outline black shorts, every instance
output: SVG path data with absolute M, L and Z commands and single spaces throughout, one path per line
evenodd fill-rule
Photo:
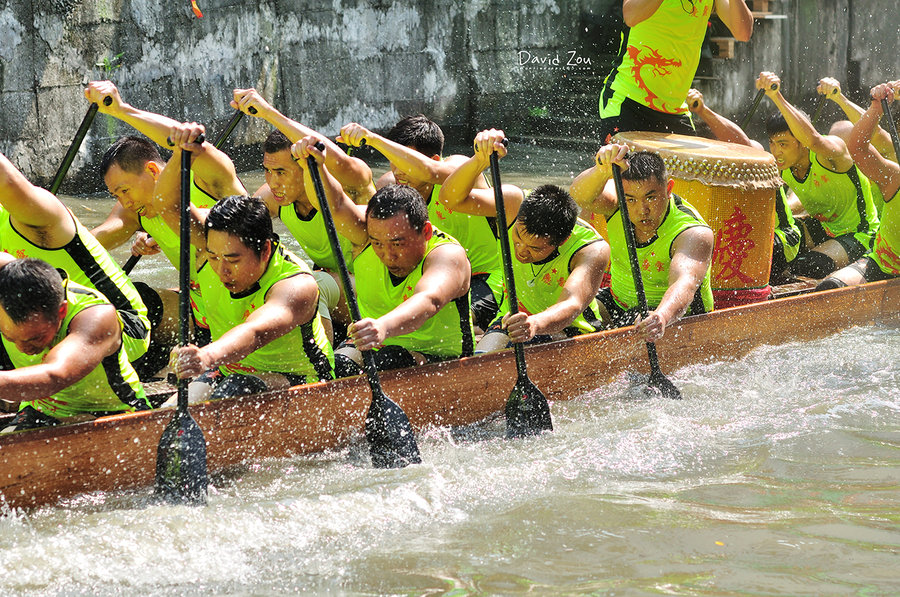
M 609 321 L 605 321 L 605 329 L 612 329 L 632 325 L 637 318 L 640 312 L 638 308 L 625 309 L 618 304 L 613 297 L 610 287 L 605 287 L 600 289 L 597 295 L 598 302 L 605 307 L 610 317 Z
M 859 272 L 863 277 L 866 282 L 873 282 L 897 278 L 900 276 L 883 271 L 879 266 L 875 260 L 870 257 L 866 256 L 852 263 L 848 266 Z
M 210 370 L 195 378 L 194 382 L 205 383 L 211 385 L 213 389 L 210 399 L 214 400 L 260 393 L 271 390 L 262 378 L 249 373 L 235 373 L 224 375 L 218 370 Z M 278 374 L 286 378 L 290 386 L 300 385 L 306 383 L 306 376 L 296 374 L 279 372 Z
M 417 362 L 411 351 L 403 347 L 395 345 L 389 345 L 373 351 L 375 358 L 376 370 L 381 371 L 412 367 L 417 366 Z M 362 368 L 345 355 L 336 355 L 336 361 L 335 365 L 336 377 L 346 377 L 362 373 Z M 453 359 L 458 357 L 447 357 L 414 351 L 425 359 L 425 364 L 429 364 Z M 354 342 L 349 337 L 335 349 L 336 354 L 342 348 L 355 348 Z
M 471 307 L 473 315 L 473 323 L 483 330 L 486 330 L 496 316 L 499 308 L 496 298 L 487 281 L 490 275 L 489 273 L 472 274 L 470 289 L 471 303 Z
M 691 119 L 687 114 L 670 114 L 659 112 L 630 99 L 626 98 L 620 106 L 620 115 L 601 119 L 598 130 L 598 137 L 603 144 L 608 143 L 610 138 L 619 132 L 634 131 L 648 131 L 664 133 L 673 133 L 685 135 L 696 135 Z
M 864 245 L 855 237 L 853 233 L 849 233 L 835 237 L 830 237 L 821 222 L 817 219 L 808 217 L 801 220 L 804 224 L 803 228 L 815 246 L 817 246 L 829 240 L 834 240 L 839 243 L 848 255 L 848 261 L 852 263 L 867 254 L 872 249 Z

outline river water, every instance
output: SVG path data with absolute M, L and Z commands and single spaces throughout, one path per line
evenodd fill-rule
M 5 512 L 0 520 L 0 595 L 266 595 L 311 594 L 363 595 L 576 594 L 601 595 L 900 595 L 900 366 L 900 336 L 895 328 L 877 327 L 851 329 L 826 340 L 759 348 L 740 360 L 691 366 L 669 374 L 685 395 L 681 402 L 642 398 L 627 377 L 583 396 L 551 404 L 556 431 L 530 440 L 504 441 L 502 416 L 465 429 L 430 429 L 418 436 L 424 464 L 400 470 L 371 470 L 361 443 L 312 457 L 255 461 L 214 479 L 207 508 L 174 507 L 150 503 L 150 490 L 85 495 L 29 512 Z

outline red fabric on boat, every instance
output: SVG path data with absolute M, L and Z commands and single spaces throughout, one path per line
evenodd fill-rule
M 768 285 L 762 288 L 738 289 L 714 289 L 713 293 L 715 309 L 722 309 L 730 307 L 745 305 L 768 300 L 773 297 L 772 287 Z

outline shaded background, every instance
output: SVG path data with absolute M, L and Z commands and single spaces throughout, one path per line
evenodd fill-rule
M 118 84 L 126 102 L 179 119 L 200 121 L 219 131 L 233 112 L 228 104 L 233 87 L 257 86 L 283 113 L 329 135 L 351 120 L 382 131 L 406 114 L 423 112 L 442 124 L 451 142 L 467 142 L 477 130 L 490 126 L 502 127 L 513 139 L 594 150 L 598 92 L 618 46 L 621 0 L 447 1 L 272 0 L 257 2 L 197 0 L 205 16 L 196 19 L 187 0 L 0 0 L 0 148 L 33 180 L 44 184 L 52 177 L 87 107 L 81 91 L 88 79 L 109 78 Z M 786 96 L 811 112 L 815 85 L 822 76 L 837 76 L 851 99 L 864 104 L 869 86 L 897 77 L 900 23 L 895 0 L 777 0 L 768 3 L 768 14 L 756 20 L 752 41 L 736 44 L 730 57 L 720 54 L 718 44 L 706 44 L 696 83 L 712 108 L 732 118 L 745 113 L 752 101 L 754 78 L 761 69 L 782 73 Z M 62 190 L 71 193 L 98 190 L 102 183 L 92 170 L 110 141 L 132 129 L 102 115 L 98 117 Z M 267 124 L 243 122 L 229 142 L 239 167 L 258 167 L 258 144 L 269 131 Z M 759 138 L 764 105 L 751 127 L 751 136 Z M 710 35 L 727 37 L 727 30 L 714 19 Z M 838 117 L 837 107 L 829 103 L 823 122 Z

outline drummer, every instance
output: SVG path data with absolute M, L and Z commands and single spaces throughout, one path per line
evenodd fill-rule
M 776 194 L 775 210 L 777 218 L 777 225 L 774 231 L 770 283 L 774 284 L 785 279 L 786 270 L 799 253 L 802 237 L 802 233 L 793 215 L 791 204 L 798 201 L 786 185 L 781 185 Z M 714 111 L 705 104 L 703 94 L 696 89 L 690 89 L 687 96 L 687 104 L 692 113 L 703 121 L 717 140 L 753 147 L 760 150 L 765 150 L 761 144 L 749 138 L 743 130 L 735 123 Z
M 662 338 L 666 328 L 684 315 L 694 315 L 714 310 L 710 267 L 714 242 L 713 231 L 692 207 L 672 192 L 674 181 L 668 177 L 664 162 L 658 154 L 644 151 L 629 153 L 626 145 L 611 144 L 600 148 L 595 157 L 595 165 L 579 175 L 570 187 L 570 193 L 582 208 L 603 215 L 606 219 L 611 250 L 610 287 L 601 289 L 597 299 L 606 309 L 614 327 L 636 323 L 638 331 L 650 342 Z M 650 310 L 646 318 L 639 318 L 637 297 L 612 175 L 613 163 L 622 168 L 623 184 L 634 230 L 639 260 L 643 265 L 641 274 Z
M 805 115 L 786 100 L 780 92 L 780 78 L 771 72 L 762 72 L 756 82 L 756 87 L 763 90 L 780 111 L 769 118 L 766 125 L 770 148 L 785 181 L 795 193 L 811 217 L 802 220 L 806 246 L 812 245 L 811 250 L 802 251 L 790 267 L 793 274 L 820 279 L 862 257 L 870 251 L 879 222 L 870 182 L 854 163 L 845 143 L 838 137 L 820 135 Z

